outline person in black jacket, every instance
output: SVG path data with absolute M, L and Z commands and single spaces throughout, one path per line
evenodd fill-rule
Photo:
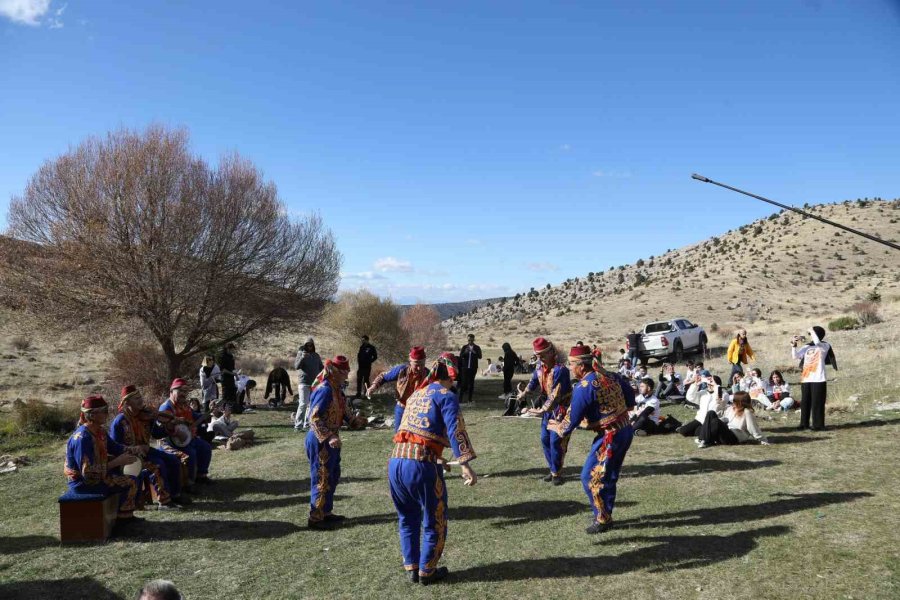
M 271 407 L 276 408 L 281 404 L 285 402 L 288 397 L 294 397 L 289 374 L 287 370 L 279 366 L 275 366 L 268 375 L 265 393 L 264 400 L 268 400 L 270 395 L 274 392 L 274 399 L 268 402 Z
M 370 380 L 371 370 L 372 366 L 378 357 L 376 347 L 370 343 L 368 335 L 362 335 L 362 343 L 359 349 L 357 359 L 358 366 L 357 375 L 357 385 L 355 399 L 359 399 L 371 384 Z
M 642 335 L 632 330 L 626 336 L 628 352 L 626 357 L 631 361 L 631 368 L 636 370 L 640 361 L 638 351 Z
M 503 354 L 503 394 L 499 397 L 504 400 L 508 395 L 512 393 L 512 378 L 519 365 L 519 357 L 512 349 L 509 343 L 505 342 L 502 346 Z
M 478 370 L 478 360 L 482 358 L 482 350 L 475 342 L 475 335 L 469 334 L 467 340 L 467 344 L 461 348 L 459 356 L 459 383 L 460 389 L 459 398 L 461 402 L 464 394 L 468 392 L 468 401 L 472 402 L 475 378 Z
M 236 346 L 232 343 L 227 343 L 218 358 L 218 365 L 221 371 L 222 397 L 222 404 L 235 407 L 237 400 L 237 389 L 235 379 L 235 359 L 232 351 Z

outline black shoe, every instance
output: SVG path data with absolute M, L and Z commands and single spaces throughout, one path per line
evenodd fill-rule
M 641 429 L 638 429 L 634 431 L 634 435 L 636 436 L 643 437 L 648 435 L 646 431 Z
M 409 582 L 413 584 L 419 584 L 420 580 L 417 568 L 416 569 L 406 571 L 406 575 Z
M 449 574 L 449 570 L 445 567 L 440 567 L 435 570 L 433 574 L 429 576 L 419 576 L 419 583 L 426 586 L 436 583 L 446 578 Z
M 334 522 L 325 520 L 317 521 L 308 520 L 307 525 L 309 529 L 320 530 L 330 530 L 334 528 Z
M 561 476 L 555 476 L 557 477 L 552 477 L 551 480 L 552 485 L 557 486 L 563 485 L 564 481 L 563 477 Z
M 182 506 L 186 506 L 192 504 L 193 501 L 187 496 L 182 495 L 180 496 L 171 498 L 173 502 Z
M 810 430 L 810 427 L 803 425 L 799 425 L 796 429 L 798 431 Z
M 612 522 L 602 523 L 595 523 L 585 529 L 585 532 L 590 535 L 598 534 L 606 531 L 612 528 Z
M 553 476 L 552 474 L 549 474 L 541 479 L 545 482 L 550 482 L 553 480 Z
M 344 516 L 331 513 L 326 515 L 325 515 L 324 519 L 326 522 L 337 523 L 345 520 L 347 518 Z
M 208 476 L 198 476 L 196 479 L 196 483 L 206 485 L 213 485 L 215 481 L 211 480 Z

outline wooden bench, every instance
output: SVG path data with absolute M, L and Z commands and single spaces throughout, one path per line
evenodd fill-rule
M 62 543 L 83 542 L 105 542 L 109 537 L 118 514 L 119 498 L 119 492 L 107 496 L 100 494 L 77 494 L 68 491 L 58 499 L 60 510 L 60 539 Z

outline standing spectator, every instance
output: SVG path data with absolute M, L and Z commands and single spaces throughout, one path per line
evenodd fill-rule
M 520 360 L 518 356 L 512 349 L 510 343 L 506 342 L 502 345 L 503 353 L 503 375 L 504 379 L 503 386 L 503 394 L 498 398 L 505 399 L 512 393 L 512 387 L 511 382 L 514 374 L 519 366 Z
M 799 430 L 810 428 L 810 416 L 812 416 L 812 430 L 819 431 L 825 428 L 824 422 L 827 387 L 825 372 L 825 364 L 830 364 L 837 371 L 837 361 L 830 343 L 824 342 L 825 330 L 819 326 L 815 326 L 808 332 L 812 339 L 809 344 L 799 347 L 800 338 L 796 337 L 791 340 L 792 352 L 792 358 L 801 360 L 801 414 Z
M 729 379 L 736 373 L 744 374 L 742 364 L 755 361 L 755 356 L 747 338 L 747 332 L 744 328 L 737 330 L 735 338 L 731 341 L 727 351 L 727 360 L 732 366 L 731 373 Z
M 311 386 L 320 372 L 324 369 L 323 363 L 316 351 L 313 338 L 309 337 L 299 350 L 295 358 L 294 367 L 298 372 L 298 407 L 294 419 L 294 428 L 298 431 L 307 430 L 309 421 L 309 402 L 311 391 Z
M 370 378 L 372 366 L 378 358 L 376 347 L 370 343 L 368 335 L 363 335 L 357 358 L 358 368 L 356 376 L 356 392 L 355 399 L 360 399 L 371 384 Z
M 216 403 L 219 396 L 217 380 L 219 382 L 221 375 L 221 371 L 219 367 L 215 362 L 215 358 L 211 355 L 206 355 L 203 360 L 199 374 L 204 412 L 210 412 L 210 404 Z
M 641 436 L 651 435 L 657 432 L 660 419 L 660 401 L 653 391 L 654 387 L 654 381 L 650 378 L 642 378 L 638 385 L 638 394 L 635 398 L 636 407 L 631 410 L 629 415 L 632 421 L 632 425 L 636 435 Z
M 626 337 L 626 342 L 627 354 L 626 356 L 630 361 L 632 369 L 636 369 L 639 361 L 639 357 L 638 352 L 641 339 L 641 334 L 636 333 L 635 330 L 631 330 Z
M 233 353 L 235 346 L 233 343 L 228 343 L 223 349 L 218 358 L 218 365 L 220 369 L 220 375 L 222 386 L 222 400 L 223 404 L 235 406 L 237 398 L 237 390 L 235 380 L 235 359 Z
M 472 402 L 475 379 L 478 369 L 478 362 L 482 357 L 482 350 L 475 342 L 475 335 L 469 334 L 467 340 L 467 344 L 461 348 L 459 356 L 460 378 L 460 392 L 459 397 L 461 402 L 464 394 L 468 393 L 468 402 Z
M 276 408 L 281 404 L 286 402 L 288 397 L 293 397 L 293 392 L 289 374 L 286 369 L 280 366 L 275 366 L 268 374 L 265 393 L 264 400 L 268 401 L 270 407 Z M 274 399 L 269 402 L 269 396 L 274 392 Z

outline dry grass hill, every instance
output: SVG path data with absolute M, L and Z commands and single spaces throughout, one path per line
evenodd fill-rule
M 736 325 L 766 327 L 799 319 L 828 320 L 850 312 L 850 307 L 875 292 L 887 301 L 900 295 L 900 252 L 794 213 L 783 211 L 697 244 L 639 260 L 634 264 L 618 266 L 596 265 L 597 270 L 558 285 L 534 288 L 528 293 L 493 302 L 443 322 L 451 339 L 462 339 L 469 331 L 497 345 L 506 339 L 524 351 L 534 335 L 546 335 L 569 343 L 577 339 L 600 344 L 606 352 L 621 347 L 625 333 L 653 320 L 683 316 L 711 330 L 730 332 Z M 811 213 L 897 242 L 900 237 L 900 201 L 859 200 L 809 207 Z

